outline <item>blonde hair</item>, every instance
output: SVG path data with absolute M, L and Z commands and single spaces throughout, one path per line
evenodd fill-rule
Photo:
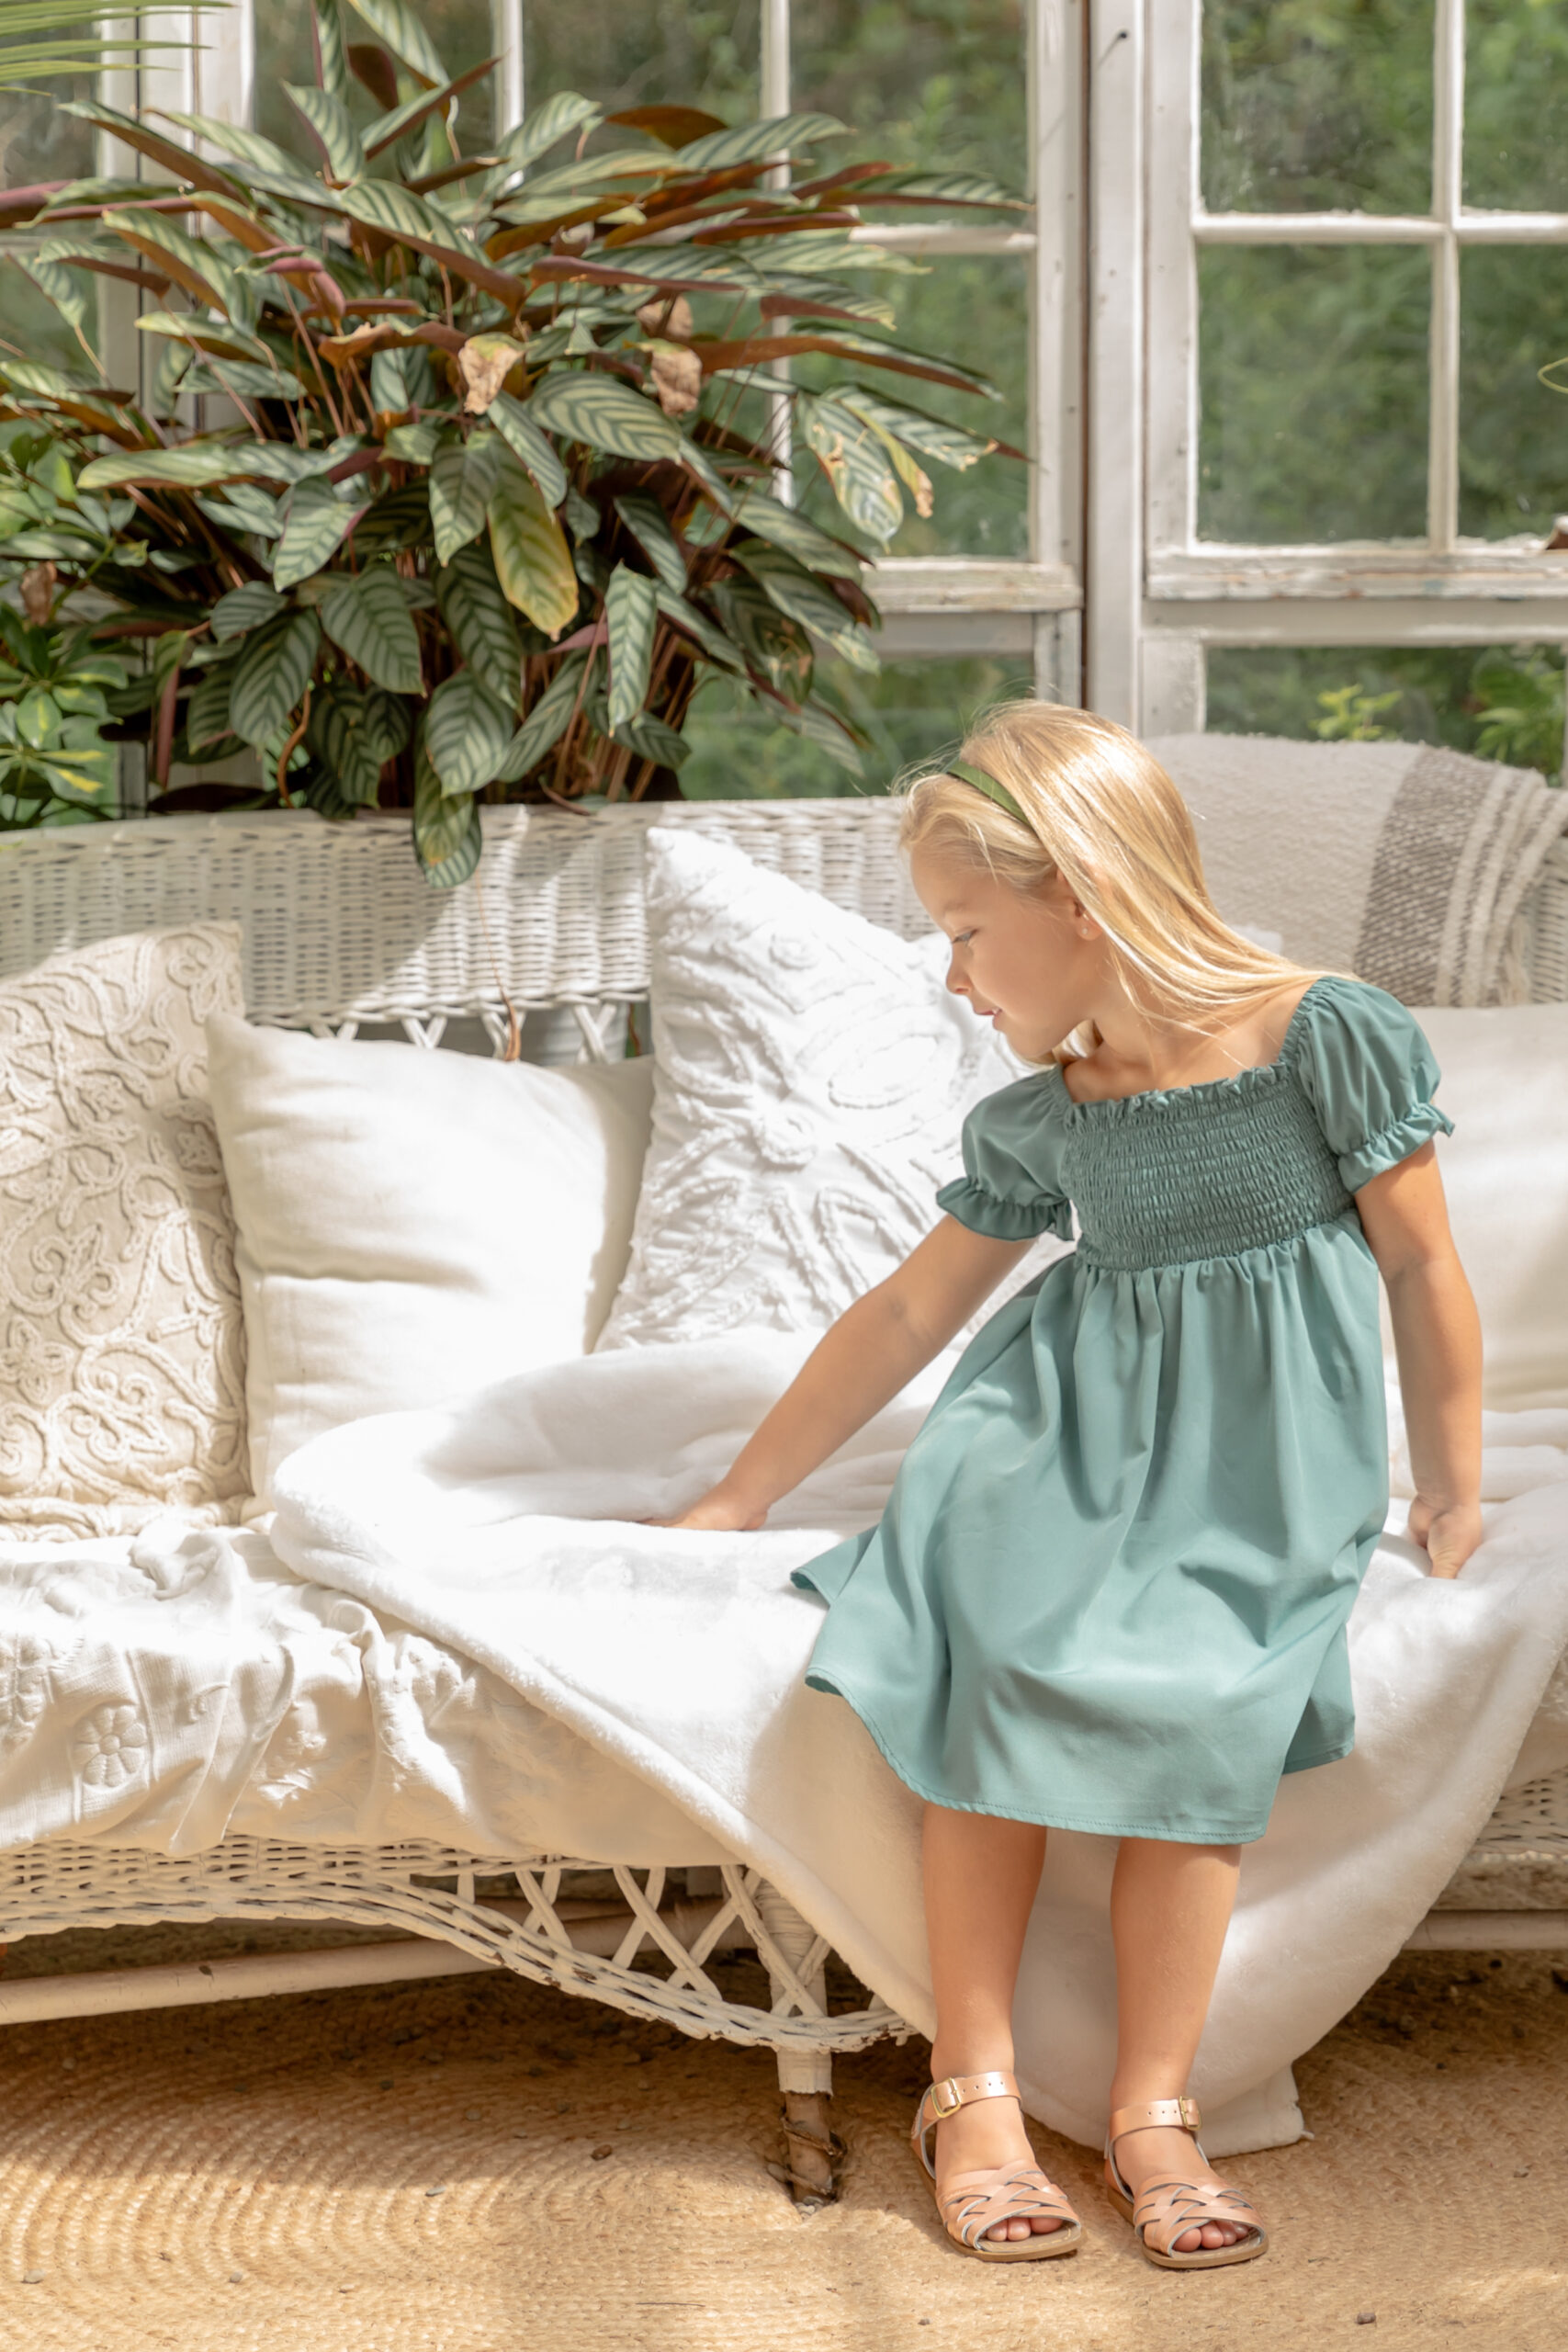
M 1223 921 L 1210 899 L 1191 814 L 1168 775 L 1138 740 L 1112 721 L 1077 708 L 1036 701 L 1004 705 L 980 719 L 963 743 L 960 757 L 1007 788 L 1023 814 L 1024 823 L 959 776 L 938 771 L 908 786 L 899 842 L 907 853 L 930 846 L 956 853 L 1023 894 L 1037 891 L 1057 874 L 1106 935 L 1116 977 L 1138 1012 L 1213 1034 L 1233 1015 L 1275 994 L 1290 982 L 1324 977 L 1247 938 Z M 1100 1041 L 1092 1023 L 1054 1049 L 1057 1063 L 1077 1058 Z

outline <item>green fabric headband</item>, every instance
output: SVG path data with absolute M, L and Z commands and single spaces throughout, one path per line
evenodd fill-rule
M 1033 831 L 1020 804 L 1006 787 L 980 768 L 961 760 L 948 760 L 943 771 L 957 777 L 980 792 L 1028 831 Z

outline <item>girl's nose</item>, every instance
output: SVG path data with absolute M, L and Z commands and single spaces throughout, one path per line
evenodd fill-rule
M 970 985 L 960 972 L 956 955 L 950 959 L 944 984 L 947 990 L 962 997 L 970 994 Z

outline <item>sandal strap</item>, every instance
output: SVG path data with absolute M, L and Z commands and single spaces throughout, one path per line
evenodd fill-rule
M 964 2106 L 980 2100 L 1000 2097 L 1020 2098 L 1016 2075 L 998 2069 L 965 2076 L 952 2076 L 932 2082 L 925 2093 L 925 2101 L 930 2103 L 935 2120 L 942 2120 Z
M 927 2144 L 937 2125 L 966 2105 L 989 2098 L 1010 2098 L 1022 2103 L 1014 2074 L 995 2070 L 976 2075 L 943 2078 L 930 2085 L 919 2101 L 911 2132 L 911 2143 L 928 2173 L 934 2180 L 935 2167 Z
M 1211 2221 L 1247 2226 L 1255 2236 L 1261 2229 L 1256 2208 L 1237 2191 L 1222 2185 L 1165 2180 L 1146 2187 L 1135 2202 L 1132 2225 L 1145 2243 L 1162 2254 L 1170 2255 L 1178 2238 Z
M 992 2174 L 977 2177 L 975 2186 L 956 2188 L 939 2201 L 948 2234 L 969 2249 L 999 2222 L 1016 2219 L 1053 2219 L 1069 2226 L 1079 2222 L 1079 2217 L 1065 2195 L 1038 2166 L 1028 2165 L 1011 2169 L 1001 2167 Z
M 1112 2111 L 1110 2120 L 1108 2136 L 1110 2143 L 1129 2132 L 1154 2128 L 1179 2128 L 1195 2136 L 1202 2126 L 1198 2102 L 1188 2096 L 1121 2108 Z

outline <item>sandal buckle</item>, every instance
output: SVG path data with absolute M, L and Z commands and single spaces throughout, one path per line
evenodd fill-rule
M 957 2077 L 949 2077 L 931 2084 L 929 2094 L 934 2117 L 940 2121 L 956 2113 L 964 2102 Z M 943 2093 L 951 2093 L 951 2102 L 943 2105 Z
M 1183 2095 L 1176 2102 L 1180 2113 L 1181 2128 L 1195 2134 L 1201 2130 L 1201 2120 L 1199 2105 L 1196 2099 Z

